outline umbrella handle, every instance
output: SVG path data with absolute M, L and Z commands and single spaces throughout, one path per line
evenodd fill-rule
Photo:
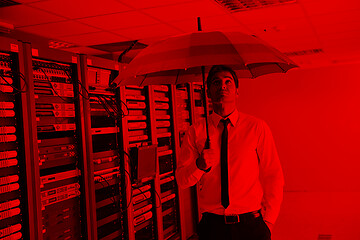
M 204 149 L 209 149 L 210 147 L 210 140 L 208 136 L 207 139 L 206 138 Z

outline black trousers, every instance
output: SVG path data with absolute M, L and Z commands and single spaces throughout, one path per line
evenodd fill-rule
M 245 219 L 247 220 L 242 222 L 231 224 L 226 224 L 224 219 L 220 216 L 214 217 L 214 215 L 208 214 L 204 214 L 199 224 L 198 229 L 199 240 L 271 240 L 271 233 L 269 229 L 263 219 L 261 215 L 259 217 L 251 219 Z

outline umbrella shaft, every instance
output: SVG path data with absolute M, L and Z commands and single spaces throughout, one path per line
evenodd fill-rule
M 209 149 L 210 145 L 208 121 L 208 108 L 206 94 L 206 90 L 205 73 L 205 67 L 203 66 L 201 66 L 202 75 L 203 85 L 203 91 L 204 91 L 202 95 L 203 97 L 204 110 L 205 116 L 206 132 L 207 136 L 205 144 L 205 149 Z

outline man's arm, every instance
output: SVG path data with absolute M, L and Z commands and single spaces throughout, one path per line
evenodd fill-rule
M 280 162 L 275 145 L 272 134 L 269 128 L 265 122 L 261 122 L 263 123 L 259 126 L 260 134 L 257 148 L 257 152 L 259 160 L 260 174 L 260 178 L 262 185 L 264 194 L 262 204 L 263 207 L 262 212 L 264 221 L 270 224 L 274 224 L 278 216 L 280 209 L 281 204 L 283 197 L 283 189 L 284 181 L 283 174 Z
M 175 174 L 178 186 L 184 189 L 194 185 L 199 181 L 204 172 L 198 168 L 196 164 L 196 160 L 200 157 L 199 153 L 195 146 L 195 130 L 191 126 L 184 136 L 180 152 L 177 163 L 177 168 Z

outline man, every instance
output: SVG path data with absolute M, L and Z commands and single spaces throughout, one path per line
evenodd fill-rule
M 236 105 L 238 94 L 238 80 L 236 74 L 231 68 L 224 66 L 212 66 L 207 79 L 207 92 L 212 102 L 214 113 L 209 116 L 208 122 L 210 141 L 210 149 L 204 149 L 206 138 L 206 130 L 205 121 L 200 121 L 189 128 L 184 138 L 176 172 L 177 182 L 180 188 L 186 188 L 199 183 L 199 207 L 202 214 L 202 218 L 199 224 L 199 239 L 222 239 L 271 240 L 271 229 L 278 215 L 283 193 L 283 174 L 271 132 L 265 122 L 254 117 L 238 112 Z

